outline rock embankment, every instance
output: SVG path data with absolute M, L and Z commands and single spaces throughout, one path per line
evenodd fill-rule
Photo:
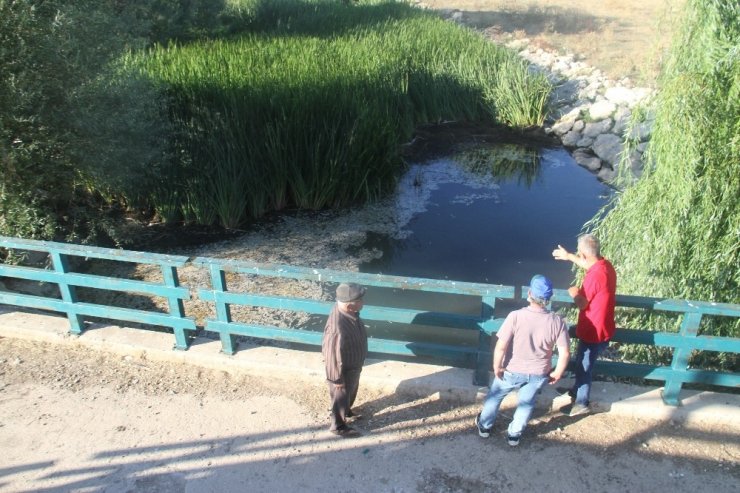
M 643 156 L 650 138 L 654 120 L 651 106 L 656 93 L 653 89 L 645 87 L 635 87 L 627 77 L 618 81 L 610 80 L 600 71 L 579 60 L 575 54 L 559 54 L 533 46 L 527 38 L 510 41 L 505 45 L 530 63 L 533 70 L 545 73 L 554 86 L 550 102 L 550 112 L 545 124 L 545 131 L 557 136 L 579 164 L 597 175 L 600 180 L 609 183 L 615 179 L 619 166 L 628 166 L 633 176 L 640 177 L 643 167 Z M 442 10 L 440 15 L 461 24 L 466 25 L 466 13 L 459 10 Z

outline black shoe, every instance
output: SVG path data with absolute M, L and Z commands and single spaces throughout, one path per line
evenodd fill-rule
M 487 438 L 490 436 L 491 430 L 490 428 L 484 428 L 480 425 L 479 421 L 480 417 L 480 413 L 479 412 L 475 419 L 475 424 L 478 431 L 479 436 L 483 438 Z
M 346 425 L 342 425 L 336 429 L 330 431 L 334 434 L 343 438 L 352 438 L 359 437 L 360 433 L 356 430 L 354 428 L 350 427 Z
M 519 444 L 520 440 L 520 436 L 517 436 L 515 437 L 507 434 L 507 443 L 511 446 L 516 446 Z
M 571 388 L 561 387 L 562 386 L 554 388 L 559 395 L 570 395 L 572 398 L 572 390 Z

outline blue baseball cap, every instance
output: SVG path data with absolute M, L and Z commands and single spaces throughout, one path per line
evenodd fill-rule
M 542 275 L 536 275 L 531 278 L 529 289 L 533 297 L 541 299 L 548 300 L 552 297 L 553 291 L 552 284 L 549 279 Z

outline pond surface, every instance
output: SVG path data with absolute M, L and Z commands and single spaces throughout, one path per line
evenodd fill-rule
M 572 252 L 584 224 L 606 204 L 613 191 L 577 164 L 565 149 L 530 149 L 514 145 L 502 146 L 469 150 L 412 166 L 400 182 L 397 194 L 398 209 L 411 215 L 403 233 L 394 237 L 374 234 L 367 243 L 383 251 L 383 257 L 360 266 L 362 272 L 519 286 L 525 285 L 534 274 L 547 275 L 557 288 L 568 288 L 573 278 L 570 262 L 554 261 L 550 252 L 560 243 Z
M 514 145 L 472 148 L 412 165 L 399 184 L 396 197 L 396 209 L 405 228 L 396 235 L 371 234 L 365 246 L 382 250 L 383 256 L 360 265 L 361 272 L 403 276 L 521 286 L 526 285 L 534 274 L 544 274 L 553 281 L 554 287 L 566 289 L 573 281 L 572 263 L 553 260 L 551 251 L 560 244 L 573 251 L 583 227 L 609 200 L 612 190 L 575 162 L 564 148 L 530 148 Z M 400 290 L 372 288 L 365 297 L 368 304 L 478 315 L 481 308 L 479 297 L 409 292 Z M 425 326 L 370 322 L 368 326 L 372 337 L 472 345 L 477 345 L 477 333 Z M 495 316 L 502 317 L 522 302 L 498 301 Z

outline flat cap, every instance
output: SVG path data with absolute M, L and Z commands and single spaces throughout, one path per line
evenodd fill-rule
M 366 288 L 358 284 L 352 283 L 342 283 L 337 287 L 336 292 L 336 300 L 345 303 L 354 301 L 363 297 L 366 291 Z

